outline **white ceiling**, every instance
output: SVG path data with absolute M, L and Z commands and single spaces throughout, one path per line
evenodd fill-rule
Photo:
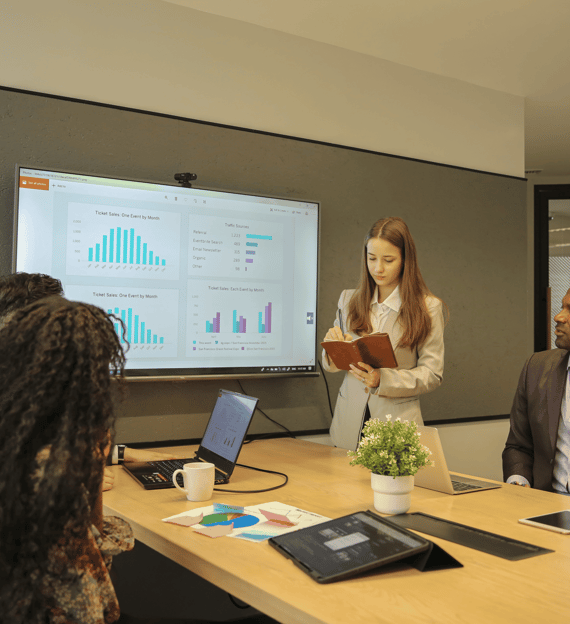
M 570 0 L 349 0 L 214 0 L 165 0 L 172 3 L 318 41 L 426 71 L 516 95 L 525 97 L 526 169 L 543 169 L 542 175 L 570 175 L 570 11 Z

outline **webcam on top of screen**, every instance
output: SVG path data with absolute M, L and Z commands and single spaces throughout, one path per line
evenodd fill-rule
M 191 181 L 197 180 L 197 174 L 193 173 L 186 172 L 184 173 L 177 173 L 174 175 L 174 179 L 179 182 L 182 186 L 188 188 L 192 188 Z

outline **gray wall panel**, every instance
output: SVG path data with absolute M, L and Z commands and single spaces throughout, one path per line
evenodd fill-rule
M 398 215 L 406 220 L 417 243 L 421 269 L 430 289 L 447 303 L 451 315 L 446 331 L 446 367 L 443 387 L 421 399 L 426 421 L 508 414 L 519 371 L 527 355 L 522 338 L 532 332 L 528 319 L 526 288 L 527 278 L 526 181 L 314 143 L 27 93 L 0 89 L 0 273 L 11 272 L 14 164 L 140 179 L 173 184 L 173 173 L 189 170 L 198 174 L 197 186 L 321 201 L 322 210 L 318 335 L 323 336 L 332 321 L 341 289 L 354 287 L 358 277 L 362 240 L 371 223 L 381 216 Z M 235 381 L 188 381 L 129 383 L 128 399 L 121 405 L 117 438 L 129 442 L 200 437 L 218 386 L 239 389 Z M 329 428 L 330 417 L 323 378 L 243 381 L 245 392 L 261 397 L 260 407 L 293 431 Z M 252 427 L 252 433 L 280 430 L 258 415 Z M 327 375 L 334 403 L 342 375 Z

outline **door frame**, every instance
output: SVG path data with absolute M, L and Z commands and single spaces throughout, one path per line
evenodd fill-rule
M 570 184 L 553 184 L 551 185 L 535 185 L 534 190 L 534 348 L 535 352 L 549 349 L 550 335 L 548 320 L 550 316 L 549 259 L 549 199 L 570 199 Z

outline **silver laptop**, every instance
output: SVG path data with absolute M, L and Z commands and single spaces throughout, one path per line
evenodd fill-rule
M 500 488 L 500 484 L 492 482 L 469 478 L 456 475 L 451 476 L 448 470 L 439 435 L 438 430 L 432 427 L 418 426 L 418 430 L 421 434 L 421 444 L 429 448 L 432 454 L 431 459 L 435 465 L 421 468 L 415 475 L 414 485 L 448 494 L 462 494 L 477 491 Z

